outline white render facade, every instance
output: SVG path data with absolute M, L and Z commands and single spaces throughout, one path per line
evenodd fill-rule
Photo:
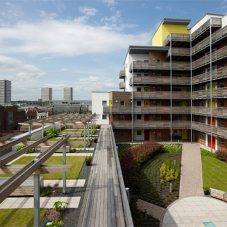
M 52 88 L 44 87 L 46 88 L 41 88 L 41 96 L 42 102 L 48 101 L 52 100 Z
M 95 113 L 100 115 L 96 123 L 96 124 L 100 125 L 105 124 L 109 124 L 109 115 L 103 113 L 103 106 L 109 106 L 109 92 L 106 92 L 92 91 L 92 114 Z
M 63 92 L 64 90 L 63 95 L 63 99 L 68 101 L 69 100 L 73 100 L 73 88 L 71 87 L 64 87 Z

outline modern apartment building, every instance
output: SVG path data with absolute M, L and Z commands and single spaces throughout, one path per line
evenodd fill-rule
M 52 88 L 44 87 L 46 88 L 41 88 L 41 96 L 42 102 L 44 102 L 52 100 Z
M 221 149 L 227 150 L 227 55 L 227 16 L 214 14 L 206 14 L 188 30 L 188 26 L 191 20 L 181 19 L 174 19 L 164 18 L 152 39 L 152 46 L 129 46 L 124 63 L 124 70 L 120 71 L 119 78 L 125 80 L 119 84 L 119 88 L 124 90 L 124 92 L 109 92 L 109 106 L 103 107 L 103 113 L 109 115 L 110 122 L 112 122 L 117 141 L 142 141 L 146 140 L 167 141 L 180 140 L 197 141 L 204 145 L 216 150 Z
M 64 87 L 63 91 L 64 95 L 63 93 L 63 99 L 69 101 L 69 100 L 73 100 L 73 88 L 71 87 Z
M 7 80 L 0 80 L 0 105 L 4 105 L 3 106 L 7 104 L 10 104 L 11 102 L 11 81 Z

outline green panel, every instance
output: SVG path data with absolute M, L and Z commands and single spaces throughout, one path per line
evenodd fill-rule
M 215 225 L 211 222 L 203 222 L 204 226 L 207 227 L 215 227 Z

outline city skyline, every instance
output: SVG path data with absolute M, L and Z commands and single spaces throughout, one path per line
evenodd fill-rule
M 163 18 L 173 18 L 192 19 L 189 28 L 206 13 L 226 14 L 227 1 L 209 1 L 207 5 L 205 1 L 120 1 L 110 0 L 76 1 L 51 0 L 41 1 L 21 1 L 12 0 L 0 2 L 0 10 L 0 80 L 12 80 L 12 100 L 39 100 L 41 87 L 52 87 L 54 91 L 54 99 L 62 99 L 62 89 L 69 86 L 74 88 L 74 96 L 78 99 L 91 99 L 91 91 L 117 91 L 119 84 L 119 72 L 122 68 L 126 51 L 130 45 L 152 45 L 151 39 Z M 195 2 L 197 7 L 194 7 Z

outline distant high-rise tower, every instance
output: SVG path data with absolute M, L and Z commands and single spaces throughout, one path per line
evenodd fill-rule
M 11 103 L 11 81 L 5 80 L 0 80 L 0 105 L 3 105 Z
M 42 102 L 48 101 L 52 100 L 52 88 L 51 88 L 45 87 L 47 88 L 41 88 L 41 96 Z
M 64 93 L 63 97 L 64 95 L 63 99 L 66 100 L 73 100 L 73 88 L 71 87 L 64 87 Z

